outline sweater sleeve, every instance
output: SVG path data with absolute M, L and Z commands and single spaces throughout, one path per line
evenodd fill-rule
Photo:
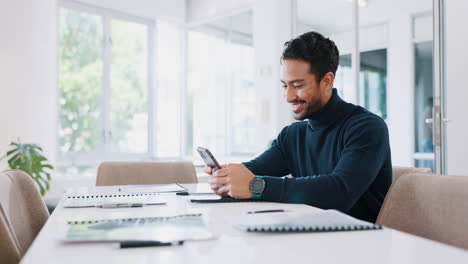
M 285 158 L 284 151 L 282 147 L 287 133 L 288 127 L 285 127 L 280 133 L 276 139 L 274 140 L 269 148 L 259 156 L 252 160 L 248 162 L 243 163 L 250 171 L 256 175 L 282 176 L 288 175 L 290 173 L 287 161 Z
M 262 195 L 262 199 L 276 202 L 299 203 L 303 203 L 318 207 L 325 209 L 335 209 L 346 212 L 353 206 L 369 187 L 377 175 L 379 170 L 384 164 L 386 155 L 389 150 L 388 130 L 384 121 L 376 116 L 366 116 L 358 119 L 348 126 L 344 133 L 344 146 L 337 164 L 331 173 L 326 175 L 315 175 L 293 178 L 287 178 L 265 177 L 266 185 L 265 189 Z

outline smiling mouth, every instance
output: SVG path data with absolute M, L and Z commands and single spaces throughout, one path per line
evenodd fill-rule
M 304 108 L 305 104 L 305 102 L 297 102 L 292 104 L 292 108 L 293 112 L 297 114 L 298 113 L 302 112 Z

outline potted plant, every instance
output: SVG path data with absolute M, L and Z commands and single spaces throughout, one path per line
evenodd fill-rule
M 54 167 L 48 163 L 48 159 L 43 155 L 43 149 L 39 146 L 35 144 L 25 144 L 18 142 L 11 142 L 10 145 L 13 148 L 7 152 L 5 157 L 8 159 L 8 164 L 11 169 L 16 169 L 21 170 L 27 173 L 35 181 L 39 188 L 41 195 L 44 196 L 46 192 L 50 189 L 50 185 L 51 177 L 50 171 L 54 169 Z

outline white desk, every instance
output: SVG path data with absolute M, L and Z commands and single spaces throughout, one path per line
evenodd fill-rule
M 60 203 L 22 260 L 22 263 L 64 263 L 68 264 L 115 263 L 203 263 L 236 263 L 283 263 L 385 263 L 468 263 L 468 251 L 463 250 L 386 228 L 382 230 L 320 233 L 297 233 L 293 234 L 269 233 L 247 233 L 239 230 L 232 226 L 232 220 L 252 210 L 281 208 L 293 211 L 308 212 L 320 209 L 304 205 L 269 203 L 235 203 L 213 204 L 192 204 L 189 196 L 178 196 L 172 194 L 163 194 L 168 200 L 168 204 L 133 208 L 108 209 L 92 208 L 68 209 L 62 207 Z M 58 239 L 66 221 L 71 219 L 140 216 L 158 216 L 188 213 L 201 212 L 204 216 L 211 231 L 216 235 L 218 239 L 203 241 L 189 241 L 181 246 L 135 248 L 129 249 L 119 249 L 118 243 L 62 243 Z M 191 189 L 208 187 L 201 184 L 185 185 Z M 103 190 L 112 190 L 116 187 L 97 187 Z

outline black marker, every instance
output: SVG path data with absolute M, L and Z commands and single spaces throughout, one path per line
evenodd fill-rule
M 266 210 L 252 211 L 247 212 L 247 214 L 251 214 L 266 213 L 272 213 L 281 212 L 285 212 L 285 210 L 281 209 L 274 209 L 270 210 Z
M 182 241 L 167 242 L 155 241 L 126 241 L 120 242 L 120 248 L 131 248 L 144 247 L 163 246 L 182 245 L 183 245 L 184 241 L 180 240 Z

